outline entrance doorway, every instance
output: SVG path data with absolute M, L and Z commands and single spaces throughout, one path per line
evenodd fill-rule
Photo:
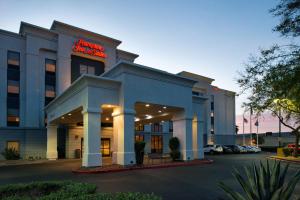
M 110 155 L 110 138 L 101 138 L 101 152 L 103 157 L 109 157 Z
M 163 151 L 163 140 L 161 135 L 152 135 L 151 138 L 151 153 L 162 153 Z

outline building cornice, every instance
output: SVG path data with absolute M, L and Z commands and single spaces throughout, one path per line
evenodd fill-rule
M 174 84 L 181 85 L 188 87 L 193 87 L 193 85 L 198 81 L 192 80 L 194 79 L 187 78 L 174 74 L 164 71 L 149 67 L 125 61 L 120 61 L 112 68 L 100 76 L 106 77 L 110 77 L 114 78 L 120 75 L 121 74 L 131 74 L 142 77 L 154 79 L 167 82 L 170 82 Z
M 97 40 L 97 39 L 100 41 L 106 41 L 114 45 L 115 46 L 117 46 L 121 44 L 121 41 L 110 37 L 106 36 L 90 31 L 77 27 L 67 24 L 54 20 L 50 29 L 50 30 L 58 32 L 61 32 L 65 34 L 71 35 L 76 37 L 77 36 L 73 34 L 77 32 L 80 34 L 78 35 L 85 35 L 87 39 L 88 38 L 92 37 Z

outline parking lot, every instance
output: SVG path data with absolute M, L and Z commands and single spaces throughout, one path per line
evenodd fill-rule
M 28 165 L 18 166 L 10 166 L 0 167 L 0 184 L 2 184 L 48 180 L 72 180 L 97 184 L 99 191 L 106 192 L 133 191 L 137 191 L 150 193 L 152 192 L 163 197 L 163 199 L 170 199 L 174 200 L 179 199 L 217 199 L 220 197 L 224 197 L 224 193 L 218 188 L 218 182 L 223 181 L 231 186 L 238 188 L 236 182 L 232 177 L 231 172 L 234 166 L 239 169 L 253 162 L 263 161 L 272 154 L 263 152 L 258 154 L 239 154 L 211 155 L 206 157 L 215 161 L 213 164 L 207 165 L 159 169 L 153 169 L 115 173 L 101 174 L 73 174 L 70 170 L 80 165 L 80 160 L 60 160 L 48 163 Z M 290 176 L 300 168 L 299 165 L 291 165 L 288 174 Z M 300 195 L 300 187 L 298 183 L 295 195 Z

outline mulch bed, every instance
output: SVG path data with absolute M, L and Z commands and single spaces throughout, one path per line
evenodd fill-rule
M 203 159 L 201 160 L 195 160 L 183 162 L 172 162 L 157 164 L 147 164 L 139 166 L 137 165 L 124 166 L 120 165 L 114 165 L 116 164 L 98 167 L 90 168 L 81 168 L 72 170 L 73 173 L 83 174 L 87 174 L 106 173 L 120 172 L 134 170 L 153 169 L 166 168 L 175 167 L 190 166 L 194 166 L 206 164 L 212 164 L 214 160 Z

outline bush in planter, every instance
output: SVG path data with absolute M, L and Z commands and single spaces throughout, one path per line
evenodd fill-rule
M 144 153 L 145 143 L 144 141 L 138 141 L 140 142 L 135 142 L 135 150 L 136 164 L 139 165 L 143 164 L 144 157 Z
M 20 155 L 18 151 L 16 149 L 12 148 L 5 148 L 4 152 L 0 153 L 5 157 L 6 160 L 16 160 L 20 159 Z
M 171 150 L 170 155 L 173 161 L 178 160 L 180 157 L 179 144 L 180 146 L 179 139 L 176 137 L 172 137 L 169 141 L 169 147 Z
M 292 150 L 291 149 L 286 147 L 287 148 L 283 148 L 282 150 L 285 157 L 293 155 L 292 154 Z

